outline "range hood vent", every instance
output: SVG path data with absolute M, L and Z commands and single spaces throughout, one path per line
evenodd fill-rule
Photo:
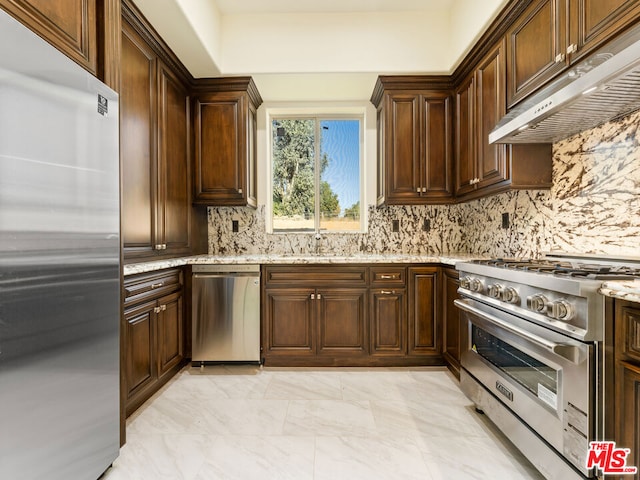
M 627 32 L 575 65 L 544 89 L 510 111 L 489 135 L 489 143 L 552 143 L 629 113 L 640 108 L 640 26 Z

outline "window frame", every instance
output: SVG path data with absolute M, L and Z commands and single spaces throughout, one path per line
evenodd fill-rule
M 335 113 L 313 109 L 303 112 L 294 112 L 280 111 L 267 114 L 267 157 L 268 161 L 267 170 L 269 184 L 266 201 L 266 227 L 267 233 L 278 235 L 294 234 L 299 235 L 329 235 L 338 234 L 342 235 L 366 233 L 366 215 L 363 209 L 365 202 L 365 191 L 364 187 L 365 171 L 365 124 L 366 118 L 365 111 Z M 359 157 L 358 161 L 359 181 L 359 190 L 360 214 L 358 230 L 320 230 L 320 223 L 320 150 L 320 145 L 314 148 L 314 187 L 315 191 L 314 220 L 314 230 L 275 230 L 273 224 L 273 154 L 274 122 L 280 119 L 315 120 L 314 141 L 320 139 L 321 122 L 335 120 L 353 120 L 358 121 L 359 129 Z

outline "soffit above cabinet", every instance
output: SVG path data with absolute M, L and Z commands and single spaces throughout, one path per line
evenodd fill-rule
M 355 83 L 352 78 L 368 74 L 449 74 L 506 4 L 507 0 L 367 0 L 316 1 L 280 0 L 267 2 L 255 0 L 204 0 L 196 2 L 188 0 L 134 0 L 137 6 L 181 60 L 195 78 L 236 75 L 252 75 L 266 102 L 271 100 L 270 87 L 279 85 L 274 78 L 285 81 L 290 75 L 303 74 L 309 77 L 333 76 L 324 85 L 324 97 L 344 99 L 342 88 L 346 81 L 351 88 Z M 317 82 L 310 81 L 300 83 L 292 95 L 296 99 L 317 97 Z M 370 82 L 362 82 L 362 87 L 351 93 L 351 100 L 368 100 L 375 78 Z M 281 91 L 273 94 L 281 101 Z

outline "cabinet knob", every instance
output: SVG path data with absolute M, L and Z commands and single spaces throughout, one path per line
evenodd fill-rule
M 315 294 L 312 293 L 310 296 L 311 300 L 315 300 Z
M 151 285 L 151 289 L 155 289 L 160 288 L 165 284 L 162 283 L 156 283 Z
M 426 193 L 427 189 L 426 187 L 422 187 L 422 193 Z
M 317 294 L 317 299 L 320 300 L 322 298 L 320 293 Z
M 153 311 L 157 314 L 160 313 L 161 309 L 159 306 L 158 307 L 154 307 Z
M 565 54 L 561 53 L 555 57 L 555 63 L 560 63 L 564 61 L 565 59 Z
M 417 187 L 416 190 L 417 193 L 420 193 L 421 192 L 421 188 L 419 187 Z
M 166 311 L 167 307 L 166 304 L 164 304 L 160 306 L 160 310 L 162 311 Z
M 396 279 L 398 278 L 397 275 L 380 274 L 380 279 Z
M 395 293 L 396 292 L 392 290 L 392 291 L 381 290 L 380 293 L 384 295 L 394 295 Z
M 155 246 L 155 250 L 162 250 L 162 244 L 156 244 Z
M 238 193 L 241 194 L 243 194 L 243 189 L 238 189 Z
M 578 48 L 576 44 L 572 44 L 568 46 L 566 52 L 567 54 L 571 54 L 577 52 Z

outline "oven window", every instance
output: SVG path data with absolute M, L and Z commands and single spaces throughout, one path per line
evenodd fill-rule
M 472 349 L 485 359 L 528 390 L 534 395 L 555 409 L 557 408 L 558 375 L 557 370 L 539 361 L 506 342 L 501 340 L 475 325 L 472 324 Z

